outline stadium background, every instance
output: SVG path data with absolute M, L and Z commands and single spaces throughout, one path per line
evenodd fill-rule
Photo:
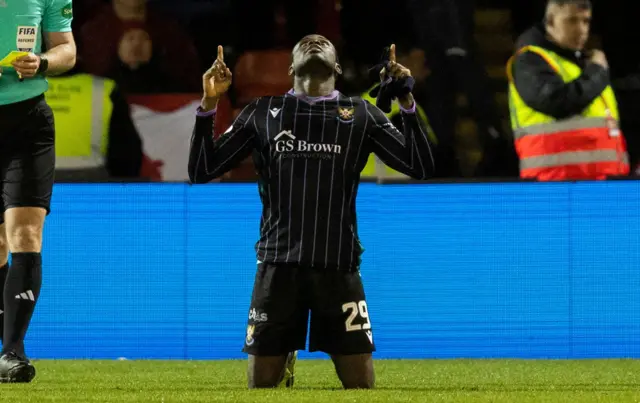
M 51 214 L 45 223 L 43 288 L 25 347 L 39 374 L 31 385 L 0 385 L 0 401 L 65 402 L 283 402 L 520 402 L 640 402 L 639 320 L 640 184 L 632 178 L 596 183 L 519 183 L 510 125 L 505 66 L 520 33 L 542 20 L 545 0 L 75 0 L 73 30 L 78 46 L 78 66 L 66 76 L 53 78 L 48 98 L 56 112 L 58 144 L 83 141 L 95 116 L 86 114 L 94 86 L 58 85 L 80 73 L 114 80 L 119 90 L 111 99 L 122 113 L 114 114 L 108 141 L 114 148 L 105 183 L 96 183 L 95 172 L 58 175 Z M 376 391 L 343 391 L 330 362 L 321 354 L 300 353 L 294 389 L 247 391 L 246 356 L 241 352 L 255 267 L 254 250 L 260 213 L 253 165 L 249 159 L 215 184 L 192 186 L 186 184 L 189 141 L 201 90 L 201 74 L 214 60 L 218 43 L 224 46 L 225 61 L 234 73 L 233 86 L 219 104 L 215 131 L 222 133 L 245 104 L 255 96 L 285 93 L 292 85 L 286 73 L 293 44 L 310 31 L 321 33 L 336 43 L 344 73 L 337 86 L 345 95 L 360 96 L 379 78 L 367 70 L 378 61 L 382 47 L 396 42 L 399 56 L 418 80 L 414 94 L 437 138 L 437 177 L 420 185 L 394 176 L 392 185 L 381 171 L 362 185 L 358 199 L 359 231 L 365 248 L 363 272 L 376 344 Z M 593 0 L 594 21 L 589 47 L 605 51 L 636 178 L 640 170 L 640 54 L 632 45 L 640 41 L 633 1 Z M 461 60 L 459 46 L 469 52 Z
M 640 181 L 613 181 L 596 183 L 509 183 L 362 185 L 358 200 L 359 230 L 365 250 L 362 274 L 368 296 L 378 358 L 451 358 L 455 357 L 582 358 L 638 357 L 640 352 L 639 255 Z M 204 186 L 166 184 L 60 184 L 54 189 L 53 213 L 46 224 L 44 288 L 26 344 L 33 358 L 221 359 L 245 357 L 240 351 L 245 333 L 249 298 L 255 267 L 253 245 L 257 238 L 260 207 L 255 184 L 219 184 Z
M 184 7 L 176 9 L 175 2 L 120 0 L 119 4 L 146 4 L 149 19 L 143 24 L 119 24 L 110 0 L 74 1 L 74 31 L 79 47 L 78 71 L 110 77 L 118 82 L 130 105 L 130 115 L 145 156 L 139 177 L 109 178 L 119 184 L 56 184 L 53 208 L 45 226 L 44 287 L 26 345 L 33 358 L 243 358 L 240 348 L 245 334 L 248 302 L 255 269 L 253 246 L 258 234 L 259 202 L 254 183 L 232 183 L 256 179 L 250 161 L 220 182 L 205 186 L 186 186 L 188 150 L 194 111 L 199 102 L 199 73 L 214 59 L 216 43 L 224 43 L 227 63 L 234 71 L 234 85 L 219 109 L 218 133 L 253 95 L 283 92 L 290 84 L 286 71 L 293 35 L 315 28 L 337 42 L 345 72 L 339 88 L 350 95 L 360 95 L 372 84 L 364 71 L 376 61 L 381 47 L 395 40 L 412 63 L 423 64 L 426 83 L 420 97 L 438 137 L 449 125 L 433 106 L 453 99 L 456 115 L 451 147 L 456 151 L 458 168 L 444 167 L 436 180 L 450 183 L 363 185 L 358 198 L 359 228 L 365 250 L 363 271 L 379 358 L 511 357 L 536 358 L 637 357 L 640 328 L 638 290 L 638 181 L 550 184 L 509 182 L 481 183 L 512 174 L 505 145 L 486 141 L 482 127 L 496 122 L 479 122 L 473 92 L 494 100 L 504 138 L 511 142 L 508 120 L 505 66 L 518 34 L 541 19 L 545 1 L 518 2 L 453 0 L 461 15 L 448 20 L 451 37 L 465 36 L 474 56 L 465 61 L 469 72 L 479 65 L 486 71 L 487 89 L 474 88 L 454 77 L 452 87 L 433 86 L 443 77 L 443 58 L 418 39 L 421 24 L 409 23 L 407 1 L 399 1 L 393 9 L 372 6 L 380 0 L 317 0 L 322 13 L 308 20 L 287 2 L 268 11 L 274 13 L 273 26 L 254 26 L 274 35 L 264 44 L 259 36 L 236 32 L 250 23 L 233 25 L 235 9 L 252 2 L 184 0 Z M 622 79 L 635 59 L 620 39 L 634 40 L 635 31 L 624 30 L 628 16 L 622 4 L 595 2 L 593 46 L 603 48 L 611 60 L 613 79 Z M 147 30 L 156 56 L 138 70 L 122 65 L 122 45 L 126 31 Z M 66 110 L 73 119 L 74 107 L 84 107 L 81 88 Z M 180 81 L 167 72 L 192 72 L 180 88 L 168 85 Z M 493 153 L 492 166 L 481 172 L 477 169 L 485 155 Z M 200 65 L 187 65 L 188 58 L 170 57 L 181 52 L 199 59 Z M 110 71 L 93 71 L 90 66 L 105 66 L 105 59 L 112 63 Z M 374 20 L 386 17 L 386 29 L 377 29 Z M 74 136 L 70 126 L 60 128 L 60 135 Z M 636 104 L 628 100 L 622 106 L 633 111 Z M 636 132 L 624 131 L 631 144 Z M 636 113 L 622 113 L 631 120 Z

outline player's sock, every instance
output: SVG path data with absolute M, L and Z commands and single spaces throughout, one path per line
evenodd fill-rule
M 3 353 L 13 352 L 24 357 L 24 346 L 23 342 L 39 295 L 42 281 L 41 266 L 41 253 L 13 253 L 12 262 L 8 272 L 4 290 L 4 314 Z
M 4 323 L 3 322 L 4 302 L 3 297 L 4 293 L 3 292 L 6 279 L 9 267 L 8 263 L 4 263 L 6 264 L 0 268 L 0 341 L 2 340 L 3 336 Z

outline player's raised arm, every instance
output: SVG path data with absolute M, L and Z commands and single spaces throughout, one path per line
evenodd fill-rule
M 213 123 L 219 98 L 227 91 L 231 83 L 231 72 L 224 63 L 224 58 L 222 46 L 218 46 L 218 58 L 203 76 L 203 99 L 198 110 L 190 148 L 189 164 L 188 168 L 190 181 L 194 183 L 206 183 L 221 176 L 249 156 L 254 145 L 255 132 L 251 123 L 255 109 L 255 103 L 246 106 L 229 129 L 218 139 L 214 141 Z
M 388 166 L 415 179 L 426 179 L 434 173 L 434 159 L 427 136 L 427 130 L 423 125 L 417 115 L 415 102 L 410 90 L 411 85 L 407 84 L 411 76 L 410 70 L 396 62 L 395 51 L 395 45 L 391 45 L 387 66 L 380 72 L 381 80 L 403 94 L 397 98 L 400 105 L 403 122 L 403 132 L 399 131 L 389 120 L 379 108 L 365 101 L 365 106 L 367 110 L 368 118 L 372 120 L 368 126 L 374 152 Z

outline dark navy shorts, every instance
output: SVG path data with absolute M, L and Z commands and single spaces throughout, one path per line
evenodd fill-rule
M 251 355 L 264 356 L 274 356 L 285 355 L 290 351 L 305 350 L 308 327 L 309 329 L 309 351 L 321 351 L 334 355 L 345 355 L 369 353 L 375 351 L 371 322 L 368 312 L 363 286 L 359 271 L 346 272 L 342 271 L 314 269 L 288 265 L 259 263 L 251 300 L 247 330 L 243 351 Z

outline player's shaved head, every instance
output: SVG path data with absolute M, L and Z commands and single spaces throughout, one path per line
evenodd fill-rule
M 578 51 L 583 49 L 588 39 L 592 13 L 591 0 L 549 0 L 545 14 L 545 24 L 546 30 L 551 39 L 559 45 L 565 48 Z
M 331 74 L 341 74 L 341 68 L 339 64 L 336 48 L 328 39 L 321 35 L 313 34 L 304 37 L 296 44 L 292 52 L 292 64 L 290 70 L 290 74 L 294 75 L 299 75 L 307 73 L 317 73 L 321 74 L 324 72 Z

